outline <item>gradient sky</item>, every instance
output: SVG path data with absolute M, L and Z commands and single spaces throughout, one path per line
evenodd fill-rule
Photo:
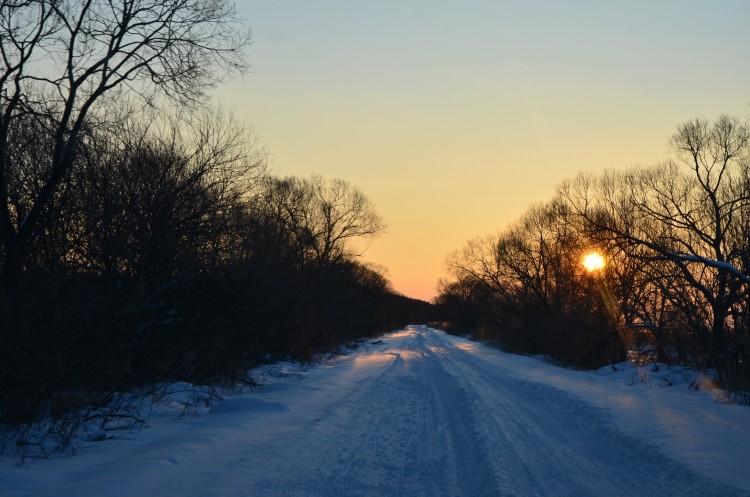
M 745 118 L 750 111 L 750 1 L 573 1 L 311 0 L 242 0 L 237 6 L 254 34 L 248 51 L 251 73 L 218 89 L 219 102 L 255 130 L 272 155 L 276 174 L 306 176 L 314 172 L 347 180 L 365 192 L 388 223 L 388 232 L 370 244 L 363 259 L 386 266 L 395 289 L 411 297 L 432 298 L 447 255 L 472 238 L 505 228 L 532 204 L 549 200 L 557 184 L 578 172 L 655 163 L 668 155 L 666 141 L 680 122 L 697 117 L 714 118 L 723 112 Z

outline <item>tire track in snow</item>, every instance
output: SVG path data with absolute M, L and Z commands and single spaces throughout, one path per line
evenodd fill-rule
M 622 434 L 606 418 L 604 412 L 588 405 L 566 393 L 545 385 L 523 381 L 504 375 L 501 368 L 450 344 L 443 335 L 429 334 L 432 347 L 445 349 L 444 357 L 449 368 L 472 393 L 472 407 L 479 414 L 477 428 L 488 439 L 495 440 L 493 447 L 494 458 L 500 462 L 500 495 L 547 496 L 649 495 L 674 496 L 716 496 L 747 495 L 742 491 L 702 477 L 678 462 L 662 454 L 656 447 Z
M 424 346 L 419 334 L 401 349 L 388 351 L 397 354 L 393 364 L 380 374 L 364 384 L 334 410 L 294 441 L 301 446 L 301 451 L 282 474 L 256 481 L 254 487 L 257 495 L 281 494 L 302 496 L 335 495 L 498 495 L 494 468 L 486 456 L 487 452 L 473 427 L 466 394 L 454 378 L 438 366 L 443 362 Z
M 298 383 L 277 382 L 257 393 L 238 396 L 212 410 L 212 415 L 186 419 L 108 442 L 90 444 L 91 453 L 30 468 L 31 473 L 4 471 L 8 478 L 19 478 L 9 496 L 100 496 L 160 495 L 165 497 L 254 496 L 544 496 L 723 496 L 748 495 L 737 489 L 701 476 L 647 442 L 648 436 L 627 437 L 607 419 L 608 411 L 594 407 L 559 389 L 523 379 L 471 343 L 419 326 L 385 337 L 382 344 L 311 369 Z M 66 470 L 45 472 L 58 463 Z
M 497 366 L 456 347 L 441 334 L 414 327 L 411 339 L 388 351 L 396 359 L 380 373 L 361 382 L 355 392 L 341 400 L 322 418 L 292 441 L 300 450 L 283 472 L 254 480 L 255 495 L 328 496 L 412 495 L 417 496 L 598 496 L 602 495 L 719 496 L 745 495 L 740 491 L 699 476 L 646 443 L 625 436 L 606 420 L 605 413 L 551 387 L 514 379 Z

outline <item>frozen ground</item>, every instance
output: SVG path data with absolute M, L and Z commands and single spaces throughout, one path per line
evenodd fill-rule
M 641 376 L 629 370 L 609 374 L 569 371 L 529 358 L 514 356 L 423 327 L 411 327 L 326 364 L 295 372 L 287 364 L 266 370 L 263 389 L 233 396 L 200 415 L 176 420 L 169 414 L 155 416 L 147 429 L 100 442 L 85 442 L 84 451 L 75 457 L 32 461 L 19 468 L 11 458 L 0 459 L 0 495 L 4 496 L 354 496 L 358 495 L 461 496 L 711 496 L 750 495 L 750 408 L 716 402 L 714 393 L 689 391 L 684 384 L 662 388 L 659 381 L 641 382 Z

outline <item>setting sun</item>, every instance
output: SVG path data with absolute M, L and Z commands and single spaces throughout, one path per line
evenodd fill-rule
M 582 263 L 586 270 L 590 272 L 598 271 L 604 268 L 605 264 L 604 259 L 600 253 L 592 252 L 584 256 Z

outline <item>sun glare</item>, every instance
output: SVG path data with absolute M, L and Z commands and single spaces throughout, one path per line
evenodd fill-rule
M 598 271 L 604 268 L 605 264 L 604 259 L 601 254 L 594 252 L 588 254 L 584 257 L 582 262 L 587 271 L 592 272 Z

